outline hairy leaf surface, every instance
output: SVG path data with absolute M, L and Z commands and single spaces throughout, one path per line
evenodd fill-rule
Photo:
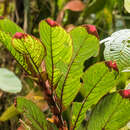
M 119 93 L 113 93 L 109 95 L 104 97 L 96 106 L 93 111 L 88 124 L 88 129 L 86 130 L 118 130 L 127 124 L 130 119 L 130 103 L 129 99 L 122 98 Z
M 25 117 L 30 121 L 32 126 L 37 130 L 47 130 L 47 122 L 44 114 L 43 113 L 33 102 L 26 99 L 22 97 L 18 97 L 17 100 L 17 107 L 18 111 L 19 111 L 24 114 Z
M 91 35 L 87 33 L 86 29 L 83 27 L 78 27 L 74 29 L 70 32 L 73 42 L 73 55 L 70 63 L 66 69 L 66 71 L 59 82 L 57 90 L 57 94 L 60 99 L 61 103 L 66 107 L 70 105 L 70 104 L 73 100 L 78 92 L 81 86 L 80 79 L 83 73 L 84 65 L 84 61 L 88 59 L 93 56 L 95 56 L 98 54 L 99 48 L 99 44 L 98 39 L 94 36 Z
M 81 105 L 80 104 L 78 108 L 77 105 L 74 104 L 73 106 L 73 110 L 77 109 L 77 112 L 72 115 L 72 128 L 73 130 L 78 128 L 85 117 L 85 114 L 86 112 L 90 107 L 98 102 L 102 96 L 103 96 L 112 89 L 115 85 L 115 77 L 114 72 L 110 72 L 109 68 L 105 66 L 105 63 L 101 63 L 103 62 L 95 64 L 88 69 L 83 76 L 83 83 L 84 91 L 86 92 L 86 96 Z
M 61 77 L 61 73 L 62 63 L 69 63 L 72 55 L 72 40 L 70 36 L 63 28 L 58 25 L 54 26 L 49 25 L 47 21 L 41 21 L 40 26 L 39 24 L 40 32 L 40 36 L 42 41 L 46 48 L 47 52 L 47 56 L 45 57 L 46 69 L 48 73 L 49 78 L 51 82 L 51 86 L 53 87 L 57 82 L 60 78 Z M 51 19 L 50 21 L 52 21 Z

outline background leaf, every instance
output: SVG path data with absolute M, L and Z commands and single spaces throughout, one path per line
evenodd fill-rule
M 65 107 L 68 107 L 72 101 L 73 101 L 81 86 L 80 79 L 83 73 L 84 65 L 84 61 L 88 59 L 93 56 L 95 56 L 98 54 L 99 48 L 99 44 L 98 39 L 94 36 L 91 35 L 87 33 L 86 29 L 83 27 L 78 27 L 74 29 L 70 32 L 73 42 L 73 56 L 70 63 L 66 69 L 66 71 L 59 82 L 57 89 L 57 94 L 60 99 L 62 103 Z
M 17 110 L 24 114 L 25 117 L 30 121 L 32 126 L 37 130 L 47 130 L 47 122 L 44 114 L 43 113 L 33 102 L 26 99 L 22 97 L 18 97 L 17 100 L 17 107 L 15 108 L 19 109 Z
M 60 25 L 63 19 L 64 14 L 67 9 L 75 12 L 82 11 L 83 11 L 83 10 L 85 7 L 84 3 L 82 1 L 78 0 L 72 0 L 74 1 L 69 1 L 59 13 L 56 20 Z
M 0 89 L 6 92 L 13 93 L 17 93 L 21 91 L 22 87 L 21 81 L 16 77 L 14 73 L 6 69 L 2 68 L 0 68 Z
M 77 110 L 76 114 L 75 112 L 72 112 L 72 128 L 73 130 L 78 128 L 85 117 L 85 114 L 88 109 L 92 107 L 91 106 L 97 103 L 100 99 L 103 96 L 112 89 L 115 85 L 115 76 L 113 72 L 110 72 L 109 68 L 105 66 L 105 63 L 98 63 L 96 64 L 95 64 L 88 69 L 83 76 L 83 83 L 84 91 L 86 92 L 85 97 L 85 98 L 82 103 L 82 105 L 78 105 L 80 106 L 78 108 L 77 105 L 74 104 L 73 107 L 73 111 L 75 111 L 75 109 L 77 109 L 76 112 Z
M 0 19 L 0 30 L 6 32 L 10 33 L 12 37 L 16 32 L 23 32 L 23 30 L 16 24 L 12 21 L 8 19 L 4 18 L 2 19 Z
M 119 130 L 117 129 L 121 128 L 127 124 L 130 119 L 130 103 L 129 99 L 122 98 L 118 93 L 113 93 L 109 95 L 104 97 L 96 106 L 93 111 L 88 124 L 88 130 Z
M 61 63 L 69 63 L 70 60 L 72 55 L 72 40 L 70 36 L 63 28 L 58 25 L 52 20 L 48 19 L 45 21 L 41 21 L 40 25 L 39 26 L 40 32 L 40 36 L 42 41 L 46 48 L 47 52 L 47 56 L 45 58 L 46 69 L 50 80 L 51 82 L 51 86 L 57 85 L 56 84 L 59 79 L 60 79 L 61 75 L 61 69 L 63 69 Z M 53 23 L 56 25 L 54 26 L 53 26 L 49 23 Z
M 18 114 L 19 114 L 19 113 L 14 105 L 11 105 L 11 106 L 7 108 L 5 112 L 1 114 L 3 115 L 0 116 L 0 121 L 4 122 L 5 121 L 9 120 L 10 119 Z
M 130 0 L 124 0 L 124 6 L 126 10 L 130 13 Z

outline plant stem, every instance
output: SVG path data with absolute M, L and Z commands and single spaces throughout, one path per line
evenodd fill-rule
M 65 128 L 65 124 L 62 116 L 60 112 L 60 109 L 57 103 L 56 96 L 54 96 L 52 91 L 48 86 L 42 79 L 43 78 L 39 78 L 39 84 L 38 82 L 39 85 L 42 90 L 43 92 L 44 90 L 44 95 L 49 107 L 50 107 L 51 111 L 52 112 L 54 116 L 58 118 L 58 121 L 54 122 L 57 127 L 61 130 L 63 130 Z

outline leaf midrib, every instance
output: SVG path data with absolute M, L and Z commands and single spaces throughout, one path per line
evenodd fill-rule
M 105 72 L 95 85 L 90 91 L 87 96 L 84 100 L 81 107 L 77 117 L 74 125 L 72 129 L 73 130 L 75 129 L 79 118 L 83 108 L 89 96 L 96 87 L 100 82 L 104 76 L 109 72 L 107 71 L 105 71 Z
M 78 54 L 85 41 L 89 38 L 87 36 L 83 41 L 78 50 L 77 51 L 77 52 L 73 57 L 68 67 L 68 69 L 63 83 L 62 87 L 60 100 L 61 102 L 61 106 L 60 107 L 61 109 L 60 110 L 62 114 L 62 104 L 63 100 L 62 102 L 63 98 L 63 93 L 66 81 L 68 76 L 73 63 L 76 58 L 76 57 Z
M 53 91 L 53 86 L 54 74 L 54 67 L 53 63 L 54 65 L 53 59 L 53 55 L 52 42 L 52 28 L 50 26 L 50 41 L 51 53 L 51 59 L 52 69 L 51 82 L 51 88 Z

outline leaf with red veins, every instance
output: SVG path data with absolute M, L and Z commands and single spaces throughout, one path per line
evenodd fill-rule
M 127 90 L 121 90 L 119 91 L 120 95 L 124 98 L 130 98 L 130 89 L 125 89 Z
M 96 27 L 94 25 L 86 24 L 82 26 L 85 27 L 88 33 L 94 35 L 99 39 L 99 37 Z
M 13 38 L 20 39 L 25 38 L 23 37 L 27 36 L 27 34 L 19 32 L 16 32 L 14 36 L 13 37 Z
M 46 18 L 46 22 L 52 27 L 58 26 L 58 23 L 57 22 L 52 20 L 53 19 L 48 18 L 47 20 Z
M 119 71 L 117 66 L 116 61 L 106 61 L 105 63 L 108 67 L 113 69 L 118 72 Z

